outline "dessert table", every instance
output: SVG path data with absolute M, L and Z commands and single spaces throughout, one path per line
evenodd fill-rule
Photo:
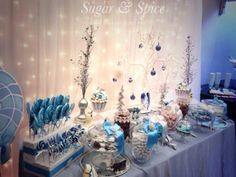
M 132 161 L 131 169 L 124 175 L 121 177 L 236 177 L 236 162 L 235 129 L 235 125 L 230 121 L 228 125 L 225 129 L 212 130 L 200 128 L 200 130 L 195 129 L 194 134 L 198 136 L 196 138 L 191 136 L 185 138 L 185 142 L 179 141 L 181 140 L 176 133 L 172 135 L 179 140 L 174 142 L 177 144 L 177 150 L 174 150 L 166 146 L 159 145 L 151 158 L 147 163 L 143 164 L 137 164 Z M 79 166 L 79 159 L 68 166 L 64 171 L 57 175 L 57 177 L 78 177 L 82 176 L 82 171 Z M 131 160 L 133 160 L 131 153 L 131 148 L 129 143 L 126 148 L 126 153 Z

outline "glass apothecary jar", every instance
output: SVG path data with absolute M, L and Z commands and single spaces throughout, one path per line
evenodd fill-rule
M 149 136 L 148 138 L 149 134 L 145 131 L 144 130 L 144 124 L 138 124 L 140 125 L 135 126 L 133 130 L 132 137 L 132 154 L 135 160 L 139 163 L 144 163 L 150 160 L 152 153 L 154 149 L 156 142 L 157 144 L 157 138 L 158 138 L 157 136 L 155 141 L 154 139 L 155 142 L 152 141 L 151 147 L 148 142 Z M 155 129 L 154 131 L 156 131 Z

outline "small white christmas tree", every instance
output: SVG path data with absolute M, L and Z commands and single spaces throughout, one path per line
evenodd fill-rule
M 195 62 L 197 62 L 197 58 L 194 57 L 192 53 L 194 46 L 192 43 L 191 37 L 189 36 L 188 36 L 186 41 L 187 45 L 186 50 L 185 48 L 186 56 L 184 59 L 184 62 L 182 67 L 183 71 L 182 80 L 183 78 L 184 83 L 188 84 L 187 85 L 187 86 L 191 86 L 190 85 L 193 81 L 194 74 L 192 70 L 194 68 L 192 68 Z
M 119 93 L 118 105 L 117 110 L 118 108 L 118 112 L 123 112 L 124 101 L 123 103 L 124 96 L 123 93 L 124 91 L 123 84 Z

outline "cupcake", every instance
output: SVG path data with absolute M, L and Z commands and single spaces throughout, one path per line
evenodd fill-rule
M 191 89 L 188 89 L 187 84 L 183 83 L 179 83 L 176 90 L 176 94 L 178 98 L 181 98 L 181 100 L 187 102 L 191 99 L 192 95 L 191 93 Z
M 97 89 L 93 94 L 91 100 L 93 106 L 93 110 L 96 111 L 102 111 L 104 110 L 108 99 L 106 94 L 104 90 L 99 88 L 97 88 Z

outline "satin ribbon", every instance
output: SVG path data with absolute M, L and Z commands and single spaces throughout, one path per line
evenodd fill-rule
M 103 126 L 103 128 L 108 136 L 110 136 L 114 135 L 116 140 L 117 149 L 117 153 L 119 154 L 123 154 L 124 152 L 124 134 L 119 125 L 117 124 L 112 125 L 112 123 L 107 121 L 104 121 Z
M 148 136 L 147 145 L 146 143 L 147 147 L 147 148 L 151 149 L 156 143 L 157 145 L 158 139 L 158 138 L 162 136 L 162 132 L 163 128 L 162 128 L 161 124 L 156 122 L 156 123 L 151 122 L 148 118 L 147 120 L 144 121 L 144 128 L 143 126 L 144 131 Z M 152 124 L 152 128 L 151 126 Z

